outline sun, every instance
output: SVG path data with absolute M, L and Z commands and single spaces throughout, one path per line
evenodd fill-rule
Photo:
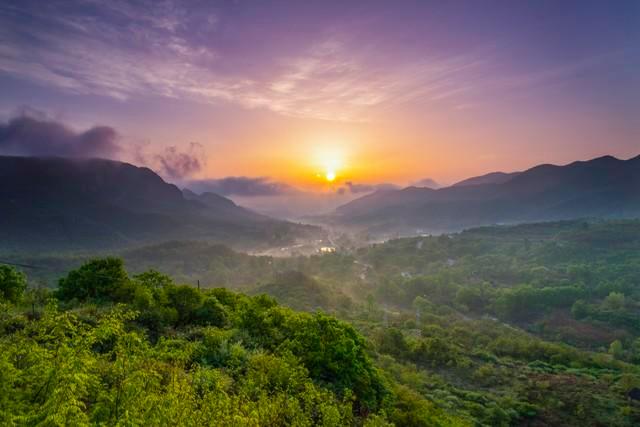
M 333 182 L 336 178 L 336 174 L 334 170 L 332 169 L 328 169 L 325 174 L 325 177 L 328 182 Z
M 345 168 L 346 160 L 345 149 L 334 142 L 330 143 L 315 145 L 309 157 L 311 165 L 315 171 L 315 175 L 318 183 L 322 183 L 326 186 L 328 184 L 334 184 L 345 177 Z

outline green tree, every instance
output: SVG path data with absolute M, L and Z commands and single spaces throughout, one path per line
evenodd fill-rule
M 154 289 L 167 287 L 173 284 L 173 280 L 168 276 L 155 270 L 149 270 L 140 274 L 133 276 L 133 279 L 139 284 L 145 287 Z
M 571 310 L 572 314 L 574 318 L 579 320 L 584 318 L 588 316 L 589 314 L 589 307 L 585 301 L 580 299 L 581 300 L 578 300 L 572 305 Z
M 197 289 L 187 285 L 180 285 L 167 288 L 167 293 L 171 306 L 176 309 L 178 316 L 178 323 L 185 324 L 191 322 L 196 318 L 196 311 L 202 306 L 202 293 Z
M 620 340 L 615 340 L 610 344 L 609 349 L 609 354 L 613 355 L 616 359 L 621 359 L 624 355 L 624 349 L 622 344 Z
M 376 338 L 379 353 L 390 354 L 400 357 L 404 357 L 408 353 L 409 349 L 407 344 L 401 331 L 395 328 L 385 328 L 380 330 Z
M 38 285 L 29 289 L 24 293 L 24 297 L 23 301 L 31 307 L 31 313 L 34 318 L 36 315 L 36 307 L 44 307 L 47 301 L 50 297 L 50 292 L 48 288 L 44 287 Z
M 462 287 L 456 292 L 455 301 L 456 303 L 465 307 L 473 311 L 482 311 L 486 305 L 486 301 L 482 293 L 482 290 L 475 286 L 468 286 L 466 287 Z
M 21 299 L 25 289 L 26 289 L 26 276 L 12 267 L 7 265 L 0 265 L 0 299 L 15 303 Z
M 70 271 L 66 277 L 60 279 L 57 294 L 58 297 L 63 300 L 69 300 L 76 299 L 80 301 L 94 300 L 97 301 L 126 301 L 133 295 L 133 289 L 126 271 L 122 259 L 110 257 L 91 260 L 75 270 Z
M 378 372 L 365 353 L 365 343 L 363 338 L 357 333 L 353 327 L 332 317 L 318 313 L 312 316 L 300 315 L 293 317 L 289 327 L 293 331 L 293 335 L 288 343 L 288 348 L 298 357 L 309 371 L 311 377 L 324 384 L 328 384 L 335 390 L 342 393 L 349 389 L 354 393 L 360 410 L 365 413 L 380 407 L 384 398 L 389 392 Z
M 224 306 L 213 296 L 209 296 L 204 299 L 201 306 L 195 310 L 195 316 L 199 324 L 223 327 L 226 325 L 228 316 Z
M 618 292 L 610 292 L 608 296 L 604 299 L 603 304 L 603 308 L 610 310 L 622 310 L 625 306 L 625 294 Z

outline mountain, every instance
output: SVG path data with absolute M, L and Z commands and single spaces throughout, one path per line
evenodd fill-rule
M 371 194 L 341 206 L 329 220 L 336 224 L 360 227 L 376 233 L 415 233 L 417 229 L 432 232 L 453 231 L 485 224 L 530 222 L 588 217 L 610 217 L 619 218 L 640 216 L 640 156 L 627 160 L 620 160 L 610 156 L 606 156 L 587 161 L 579 161 L 564 166 L 540 165 L 520 173 L 503 182 L 468 185 L 458 185 L 437 190 L 411 187 L 402 190 Z
M 187 189 L 183 189 L 182 193 L 185 199 L 196 203 L 207 208 L 209 215 L 219 215 L 224 217 L 238 219 L 238 217 L 242 217 L 248 220 L 259 221 L 267 221 L 271 219 L 266 216 L 258 214 L 248 209 L 240 207 L 234 202 L 227 198 L 211 192 L 206 192 L 201 194 L 197 194 Z
M 503 173 L 505 172 L 494 172 L 483 175 L 469 178 L 453 184 L 453 186 L 469 186 L 473 185 L 494 184 L 502 184 L 519 175 L 522 172 Z
M 398 206 L 403 206 L 411 204 L 416 200 L 428 197 L 429 194 L 433 194 L 437 191 L 429 188 L 412 186 L 401 190 L 380 190 L 352 201 L 337 208 L 336 212 L 338 215 L 346 218 L 364 216 L 383 207 Z
M 412 186 L 419 187 L 424 187 L 432 189 L 437 189 L 443 187 L 439 183 L 434 180 L 430 178 L 424 178 L 412 184 Z
M 2 203 L 0 214 L 0 250 L 30 249 L 35 250 L 79 250 L 134 246 L 146 243 L 178 239 L 209 240 L 241 245 L 262 244 L 275 244 L 291 239 L 298 233 L 312 232 L 311 228 L 272 219 L 247 210 L 220 196 L 210 194 L 186 197 L 177 187 L 164 181 L 152 170 L 121 162 L 101 159 L 79 159 L 0 156 L 0 199 Z

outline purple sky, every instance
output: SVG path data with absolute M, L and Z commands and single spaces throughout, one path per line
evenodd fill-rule
M 52 125 L 61 125 L 75 142 L 97 125 L 114 130 L 119 148 L 113 155 L 157 168 L 172 180 L 247 177 L 304 188 L 326 188 L 321 179 L 328 168 L 336 168 L 336 187 L 346 182 L 361 184 L 394 183 L 402 185 L 429 177 L 445 183 L 492 170 L 516 171 L 542 162 L 561 163 L 608 154 L 629 158 L 640 153 L 640 1 L 335 1 L 181 1 L 5 0 L 0 5 L 0 118 L 4 125 L 23 110 Z

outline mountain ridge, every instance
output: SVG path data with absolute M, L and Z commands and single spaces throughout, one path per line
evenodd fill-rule
M 436 190 L 420 189 L 413 187 L 384 193 L 374 193 L 338 207 L 330 220 L 338 224 L 388 230 L 426 229 L 433 231 L 454 231 L 469 227 L 499 223 L 510 223 L 564 219 L 593 216 L 601 217 L 640 217 L 640 155 L 623 161 L 608 155 L 585 161 L 577 161 L 564 165 L 543 164 L 532 167 L 501 183 L 490 183 L 474 185 L 457 185 Z
M 472 185 L 493 184 L 497 184 L 504 183 L 516 176 L 522 172 L 513 172 L 509 173 L 501 172 L 490 172 L 482 175 L 471 177 L 455 183 L 451 186 L 468 186 Z
M 174 239 L 199 239 L 223 242 L 228 244 L 252 242 L 258 244 L 274 243 L 291 238 L 298 232 L 303 233 L 310 232 L 310 228 L 266 217 L 241 207 L 221 196 L 197 196 L 193 199 L 187 198 L 177 186 L 166 182 L 151 169 L 113 160 L 52 157 L 34 157 L 0 156 L 0 199 L 5 204 L 0 216 L 0 250 L 26 249 L 45 250 L 82 250 L 137 245 Z M 210 202 L 214 197 L 220 202 L 218 206 Z

